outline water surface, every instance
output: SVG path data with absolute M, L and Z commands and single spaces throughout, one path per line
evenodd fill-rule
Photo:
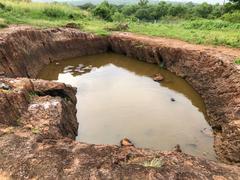
M 186 81 L 163 69 L 156 65 L 150 64 L 120 55 L 109 53 L 105 54 L 83 57 L 51 63 L 40 72 L 39 78 L 50 80 L 55 80 L 69 84 L 78 88 L 77 95 L 78 102 L 77 104 L 79 127 L 79 132 L 77 140 L 90 143 L 103 144 L 119 144 L 119 141 L 125 137 L 131 139 L 137 147 L 142 147 L 163 150 L 171 150 L 176 144 L 180 144 L 184 152 L 195 155 L 215 159 L 215 155 L 213 149 L 213 141 L 211 129 L 205 118 L 205 109 L 203 101 L 200 97 Z M 152 81 L 151 76 L 159 72 L 166 78 L 160 83 Z M 174 103 L 171 99 L 175 99 Z

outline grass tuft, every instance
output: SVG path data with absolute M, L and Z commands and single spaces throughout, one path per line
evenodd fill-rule
M 235 60 L 235 64 L 240 65 L 240 58 L 238 58 Z
M 140 165 L 143 165 L 145 167 L 151 167 L 158 168 L 162 167 L 163 163 L 163 160 L 160 158 L 154 158 L 154 159 L 147 161 L 144 162 Z
M 41 131 L 37 128 L 32 128 L 31 130 L 33 134 L 39 134 L 40 132 Z

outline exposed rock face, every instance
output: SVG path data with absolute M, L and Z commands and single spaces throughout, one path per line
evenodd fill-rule
M 31 134 L 30 132 L 23 134 L 14 129 L 14 133 L 8 135 L 4 135 L 0 137 L 1 142 L 0 147 L 2 151 L 0 155 L 1 161 L 0 167 L 10 174 L 13 179 L 18 179 L 22 178 L 29 179 L 31 178 L 36 179 L 95 179 L 140 179 L 138 180 L 147 179 L 217 179 L 238 179 L 240 176 L 240 168 L 217 163 L 175 152 L 161 152 L 139 149 L 132 147 L 120 148 L 116 146 L 96 145 L 91 145 L 72 141 L 66 138 L 57 140 L 53 139 L 45 139 L 41 141 L 38 140 L 38 135 Z M 161 167 L 147 167 L 143 165 L 145 162 L 150 161 L 155 158 L 158 158 L 162 163 Z M 15 144 L 17 146 L 12 146 L 11 144 Z
M 0 81 L 10 85 L 13 89 L 0 92 L 0 104 L 1 110 L 0 125 L 7 126 L 28 128 L 32 130 L 41 131 L 42 135 L 47 134 L 47 136 L 53 138 L 65 136 L 75 139 L 77 133 L 78 125 L 76 117 L 76 99 L 75 95 L 77 90 L 73 88 L 62 83 L 51 82 L 42 80 L 33 80 L 22 78 L 13 79 L 9 78 L 0 78 Z
M 234 62 L 237 57 L 240 57 L 240 51 L 224 48 L 215 48 L 193 45 L 181 41 L 159 38 L 153 38 L 144 36 L 140 36 L 129 33 L 116 33 L 109 37 L 109 41 L 113 51 L 119 53 L 145 61 L 152 63 L 164 64 L 167 69 L 186 79 L 201 96 L 204 100 L 209 118 L 209 122 L 215 133 L 215 149 L 218 156 L 222 161 L 240 163 L 240 98 L 240 69 Z
M 63 59 L 76 57 L 85 55 L 101 53 L 102 52 L 106 52 L 108 48 L 108 43 L 105 37 L 94 36 L 94 35 L 81 32 L 75 29 L 66 28 L 50 29 L 43 30 L 39 29 L 35 29 L 30 27 L 24 26 L 13 26 L 6 30 L 0 31 L 0 72 L 4 72 L 6 76 L 11 77 L 21 76 L 34 78 L 42 67 L 47 64 L 55 60 L 59 60 Z
M 130 146 L 91 145 L 74 141 L 78 127 L 76 116 L 76 88 L 60 83 L 24 78 L 12 78 L 0 77 L 0 82 L 5 84 L 0 90 L 0 179 L 6 178 L 23 179 L 141 179 L 240 179 L 240 167 L 218 163 L 188 155 L 181 152 L 163 152 L 137 148 Z M 115 34 L 107 38 L 79 32 L 75 29 L 63 29 L 39 30 L 28 27 L 11 27 L 11 28 L 0 31 L 0 71 L 2 75 L 9 77 L 21 76 L 34 78 L 42 67 L 52 61 L 84 55 L 105 52 L 111 46 L 112 50 L 152 63 L 165 64 L 166 68 L 185 78 L 202 96 L 206 104 L 210 122 L 215 131 L 215 146 L 220 159 L 231 162 L 240 162 L 240 145 L 239 141 L 240 133 L 240 114 L 239 69 L 232 63 L 235 56 L 240 56 L 240 52 L 236 50 L 206 48 L 190 45 L 182 42 L 157 38 L 150 38 L 128 34 Z M 154 159 L 160 163 L 156 166 L 148 164 Z

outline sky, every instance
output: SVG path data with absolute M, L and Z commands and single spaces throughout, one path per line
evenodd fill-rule
M 191 1 L 195 3 L 200 3 L 205 2 L 214 4 L 216 3 L 220 3 L 222 4 L 224 0 L 173 0 L 171 1 L 178 2 L 187 2 Z M 47 2 L 52 1 L 67 2 L 67 1 L 69 2 L 74 1 L 81 2 L 81 1 L 85 3 L 88 2 L 92 2 L 97 3 L 95 2 L 100 2 L 103 0 L 31 0 L 33 1 L 37 2 L 35 1 Z M 125 3 L 129 1 L 126 0 L 115 0 L 116 1 Z M 113 2 L 114 0 L 109 0 L 109 2 Z M 139 0 L 135 0 L 137 3 L 138 1 Z M 152 0 L 155 1 L 157 0 Z M 133 1 L 134 1 L 134 0 L 131 0 Z M 227 3 L 227 0 L 226 1 Z

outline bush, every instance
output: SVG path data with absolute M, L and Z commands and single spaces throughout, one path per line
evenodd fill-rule
M 123 22 L 125 18 L 123 14 L 118 12 L 115 12 L 112 16 L 112 20 L 116 22 Z
M 7 25 L 4 20 L 0 18 L 0 28 L 4 28 L 8 26 Z
M 114 13 L 115 10 L 114 9 L 112 5 L 111 5 L 106 1 L 103 2 L 97 6 L 95 8 L 93 11 L 93 13 L 94 15 L 99 17 L 105 20 L 110 21 L 112 20 L 111 17 Z
M 223 15 L 222 19 L 226 21 L 228 21 L 234 23 L 240 23 L 240 11 L 236 11 L 232 13 L 227 13 Z
M 109 31 L 127 31 L 129 29 L 129 25 L 126 23 L 119 23 L 111 27 L 107 27 L 106 30 Z
M 54 7 L 53 7 L 49 6 L 51 7 L 46 7 L 43 12 L 46 16 L 53 18 L 61 18 L 66 16 L 66 13 L 62 10 L 58 8 Z
M 5 5 L 4 4 L 0 2 L 0 9 L 4 10 L 5 9 Z
M 202 19 L 198 20 L 190 21 L 183 23 L 183 27 L 186 29 L 192 29 L 209 30 L 220 30 L 227 29 L 232 30 L 237 29 L 235 30 L 240 30 L 240 23 L 231 23 L 226 21 L 218 20 L 209 20 Z
M 240 65 L 240 58 L 239 58 L 235 60 L 235 63 L 239 65 Z

